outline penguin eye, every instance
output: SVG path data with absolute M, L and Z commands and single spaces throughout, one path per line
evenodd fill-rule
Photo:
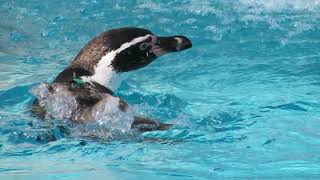
M 140 47 L 139 45 L 140 50 L 145 50 L 148 46 L 148 44 L 146 43 L 142 43 L 141 45 L 140 43 Z

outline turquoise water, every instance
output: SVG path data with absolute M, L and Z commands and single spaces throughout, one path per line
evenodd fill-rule
M 266 179 L 320 179 L 320 0 L 279 0 L 199 1 L 195 0 L 175 1 L 88 1 L 32 1 L 0 1 L 0 120 L 0 179 L 131 179 L 232 179 L 245 179 L 249 178 Z M 133 26 L 147 28 L 160 35 L 172 35 L 181 34 L 191 38 L 194 48 L 180 53 L 172 54 L 162 57 L 147 67 L 134 72 L 122 84 L 116 93 L 144 113 L 161 121 L 175 124 L 173 128 L 165 132 L 144 133 L 143 137 L 163 138 L 167 140 L 158 142 L 149 142 L 130 137 L 112 141 L 106 140 L 97 141 L 74 137 L 60 137 L 57 141 L 47 142 L 44 135 L 48 130 L 28 111 L 34 99 L 29 90 L 42 82 L 49 82 L 62 70 L 66 67 L 84 44 L 97 34 L 105 30 L 124 26 Z M 30 126 L 31 122 L 37 126 Z

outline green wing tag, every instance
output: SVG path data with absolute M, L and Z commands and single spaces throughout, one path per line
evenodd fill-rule
M 72 88 L 79 87 L 77 88 L 82 87 L 86 84 L 85 83 L 82 79 L 78 78 L 73 78 L 72 83 Z
M 81 85 L 85 83 L 82 79 L 78 78 L 74 78 L 73 81 L 74 82 L 78 85 Z

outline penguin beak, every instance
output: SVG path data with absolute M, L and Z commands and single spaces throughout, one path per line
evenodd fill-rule
M 187 37 L 183 36 L 172 36 L 170 37 L 157 37 L 157 40 L 154 47 L 151 49 L 151 53 L 152 52 L 158 57 L 164 54 L 166 54 L 170 52 L 177 52 L 182 51 L 188 49 L 192 47 L 192 43 L 191 42 Z

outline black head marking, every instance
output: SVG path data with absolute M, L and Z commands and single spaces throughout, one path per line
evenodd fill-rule
M 151 52 L 152 46 L 152 36 L 147 36 L 144 40 L 134 44 L 123 50 L 117 54 L 112 62 L 112 65 L 117 72 L 125 72 L 141 68 L 149 64 L 154 60 L 156 59 L 156 55 L 155 54 Z
M 130 46 L 125 49 L 121 50 L 115 57 L 112 62 L 112 65 L 116 72 L 125 72 L 138 69 L 144 67 L 149 64 L 153 61 L 158 57 L 162 55 L 166 54 L 170 52 L 177 52 L 182 51 L 186 49 L 191 48 L 192 45 L 190 40 L 183 36 L 159 37 L 152 35 L 147 35 L 140 37 L 143 40 L 136 42 L 134 40 L 130 42 Z M 145 39 L 142 38 L 145 37 Z

